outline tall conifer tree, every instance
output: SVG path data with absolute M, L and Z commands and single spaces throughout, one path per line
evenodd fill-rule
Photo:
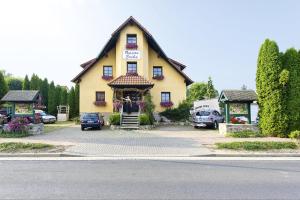
M 259 111 L 260 119 L 259 125 L 263 134 L 268 135 L 273 135 L 277 136 L 282 134 L 286 132 L 287 128 L 287 117 L 284 111 L 285 107 L 284 106 L 283 91 L 284 89 L 280 83 L 279 79 L 283 68 L 282 67 L 281 58 L 277 44 L 273 41 L 267 39 L 262 45 L 259 52 L 257 68 L 256 84 L 258 96 L 258 101 L 260 108 L 260 113 Z

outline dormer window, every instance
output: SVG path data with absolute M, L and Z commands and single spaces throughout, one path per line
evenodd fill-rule
M 126 48 L 129 49 L 136 49 L 137 47 L 137 38 L 136 34 L 127 34 L 127 41 Z

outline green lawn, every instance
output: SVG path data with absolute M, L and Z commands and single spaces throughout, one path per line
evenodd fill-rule
M 7 143 L 0 143 L 0 152 L 6 152 L 10 153 L 19 152 L 29 151 L 40 150 L 52 149 L 56 147 L 54 145 L 38 143 L 27 143 L 13 142 L 9 142 Z
M 297 149 L 298 147 L 298 145 L 294 142 L 269 142 L 251 141 L 246 141 L 242 142 L 236 142 L 220 143 L 216 143 L 217 148 L 220 149 L 240 150 L 255 151 L 271 150 L 288 149 Z
M 263 137 L 265 136 L 260 133 L 261 132 L 256 132 L 249 130 L 245 130 L 243 131 L 235 132 L 231 133 L 227 133 L 226 135 L 227 137 L 242 138 L 250 138 L 259 137 Z
M 74 125 L 74 122 L 70 121 L 66 121 L 68 122 L 57 122 L 53 124 L 44 124 L 44 133 L 48 133 L 58 130 Z

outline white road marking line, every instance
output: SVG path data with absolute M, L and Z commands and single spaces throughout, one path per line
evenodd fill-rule
M 0 161 L 91 161 L 104 160 L 102 161 L 109 160 L 171 160 L 198 161 L 227 161 L 225 160 L 232 161 L 300 161 L 300 157 L 0 157 Z

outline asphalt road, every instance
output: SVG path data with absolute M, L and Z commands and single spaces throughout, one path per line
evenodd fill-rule
M 211 161 L 207 160 L 195 161 L 173 160 L 96 160 L 88 161 L 84 160 L 70 161 L 14 161 L 0 160 L 0 199 L 232 199 L 300 199 L 300 161 L 232 161 L 228 160 L 224 161 Z

